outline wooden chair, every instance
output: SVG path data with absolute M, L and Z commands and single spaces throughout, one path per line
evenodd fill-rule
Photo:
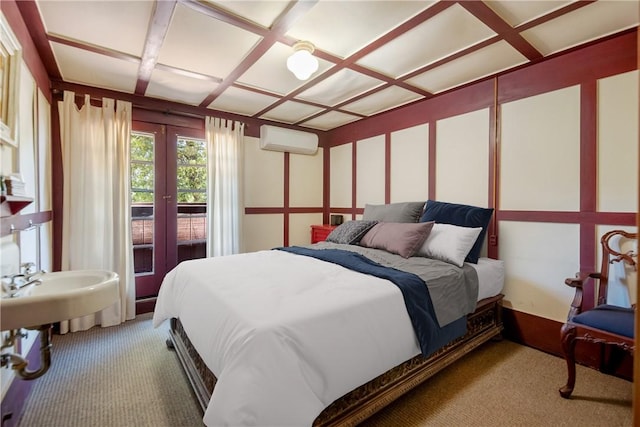
M 567 383 L 559 389 L 560 395 L 565 398 L 569 398 L 574 389 L 576 376 L 575 359 L 575 346 L 578 341 L 588 342 L 600 346 L 600 371 L 605 371 L 604 362 L 604 353 L 607 346 L 615 346 L 633 355 L 635 348 L 634 325 L 635 303 L 630 309 L 607 304 L 607 290 L 609 283 L 610 264 L 622 262 L 636 271 L 637 252 L 630 251 L 622 253 L 611 248 L 612 238 L 628 239 L 637 240 L 637 233 L 630 233 L 620 230 L 614 230 L 603 235 L 601 239 L 602 253 L 602 266 L 600 272 L 586 273 L 578 273 L 575 278 L 566 279 L 565 284 L 575 288 L 575 295 L 570 308 L 567 321 L 561 328 L 561 341 L 564 354 L 567 363 L 568 375 Z M 583 290 L 590 286 L 596 291 L 597 284 L 597 305 L 583 298 Z

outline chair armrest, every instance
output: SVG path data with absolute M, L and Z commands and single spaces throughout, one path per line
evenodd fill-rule
M 577 288 L 582 288 L 585 281 L 590 278 L 597 279 L 601 279 L 601 274 L 598 272 L 578 272 L 574 278 L 569 278 L 565 279 L 565 284 L 572 287 Z
M 582 312 L 583 294 L 583 287 L 585 283 L 588 279 L 600 279 L 602 275 L 598 272 L 581 272 L 577 273 L 575 278 L 568 278 L 565 280 L 565 284 L 574 288 L 575 288 L 575 294 L 568 315 L 568 320 L 570 320 L 575 316 Z

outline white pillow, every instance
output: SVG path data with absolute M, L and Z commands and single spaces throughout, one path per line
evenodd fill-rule
M 441 223 L 435 223 L 429 235 L 421 247 L 415 255 L 422 256 L 436 259 L 451 263 L 462 268 L 465 259 L 480 234 L 482 227 L 473 228 Z

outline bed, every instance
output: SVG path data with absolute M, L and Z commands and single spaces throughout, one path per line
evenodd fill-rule
M 332 241 L 303 246 L 183 262 L 168 274 L 163 283 L 154 314 L 155 327 L 169 318 L 171 323 L 169 344 L 175 349 L 204 413 L 205 425 L 355 425 L 434 374 L 490 339 L 499 337 L 502 330 L 501 307 L 504 267 L 501 261 L 477 258 L 474 263 L 439 259 L 443 255 L 428 256 L 423 252 L 430 238 L 442 237 L 443 228 L 434 221 L 396 222 L 397 217 L 377 219 L 364 219 L 343 227 L 351 232 L 336 235 Z M 475 232 L 466 245 L 471 246 L 479 235 Z M 354 229 L 362 229 L 354 242 Z M 420 327 L 430 321 L 435 327 Z

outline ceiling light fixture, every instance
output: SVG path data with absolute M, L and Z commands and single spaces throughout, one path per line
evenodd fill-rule
M 287 60 L 287 67 L 299 80 L 307 80 L 312 74 L 318 70 L 318 61 L 312 54 L 315 48 L 313 44 L 307 41 L 298 41 L 293 46 L 294 52 Z

